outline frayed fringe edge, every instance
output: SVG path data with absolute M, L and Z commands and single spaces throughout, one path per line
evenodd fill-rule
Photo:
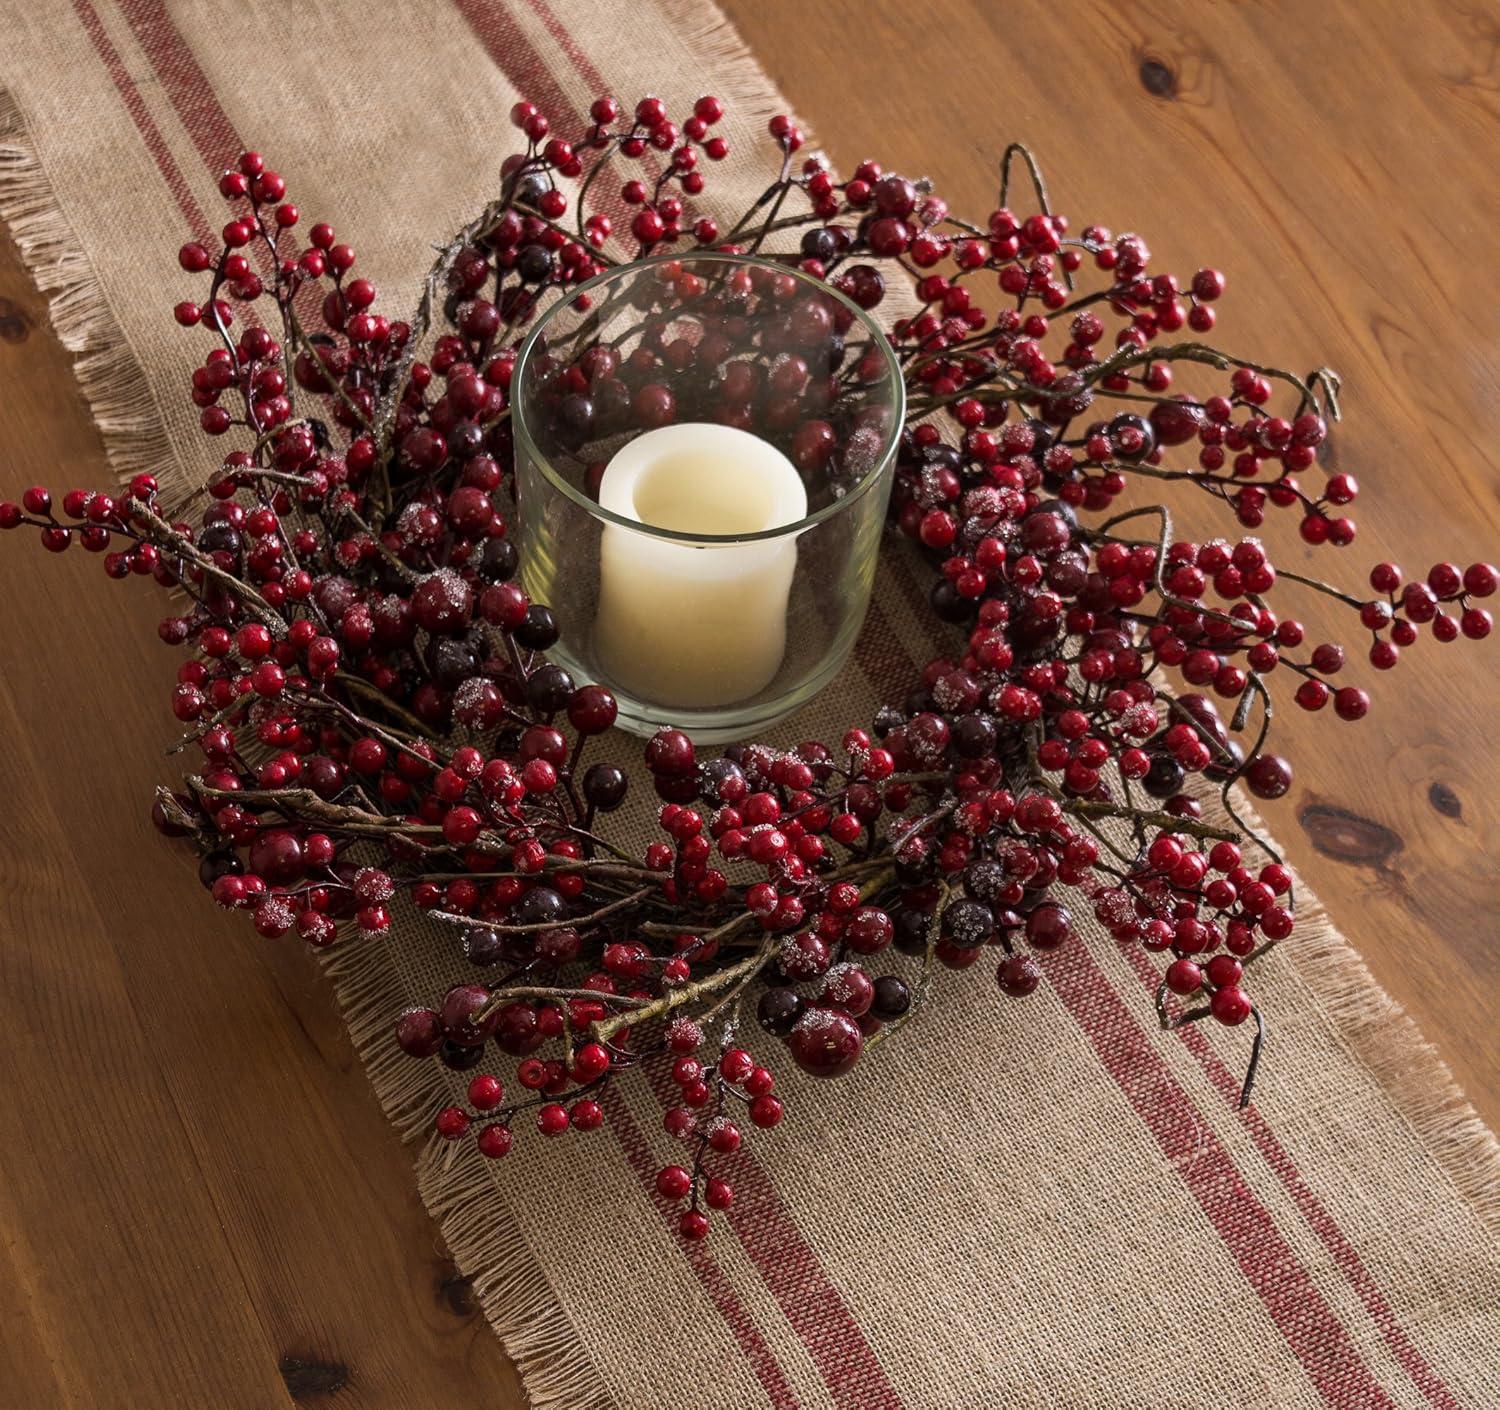
M 482 1312 L 519 1372 L 534 1410 L 609 1410 L 616 1402 L 590 1360 L 532 1248 L 509 1213 L 490 1166 L 472 1141 L 448 1143 L 431 1134 L 432 1113 L 451 1099 L 440 1070 L 406 1058 L 390 1039 L 393 1018 L 409 1001 L 390 956 L 357 940 L 320 955 L 353 1043 L 385 1113 L 405 1141 L 426 1140 L 415 1162 L 418 1192 L 459 1269 L 470 1278 Z
M 680 36 L 713 77 L 716 92 L 735 113 L 762 123 L 775 114 L 793 111 L 779 89 L 757 61 L 729 18 L 710 0 L 657 0 L 658 6 L 670 22 L 673 32 Z M 817 144 L 806 122 L 798 120 L 811 147 Z
M 1500 1140 L 1468 1101 L 1447 1064 L 1401 1005 L 1385 991 L 1353 945 L 1347 940 L 1314 892 L 1297 874 L 1297 924 L 1282 953 L 1310 990 L 1311 998 L 1441 1170 L 1458 1196 L 1470 1207 L 1493 1239 L 1500 1243 Z M 1243 821 L 1262 836 L 1272 836 L 1239 789 L 1234 804 Z M 1204 800 L 1207 820 L 1233 825 L 1216 797 Z
M 40 291 L 49 298 L 49 318 L 62 344 L 75 355 L 75 373 L 103 439 L 109 463 L 122 481 L 142 471 L 171 475 L 177 464 L 164 423 L 141 392 L 146 383 L 142 371 L 104 297 L 99 280 L 62 211 L 39 160 L 19 105 L 11 93 L 0 87 L 0 214 L 18 245 L 24 265 Z
M 1313 989 L 1313 997 L 1358 1060 L 1433 1158 L 1461 1199 L 1471 1207 L 1492 1238 L 1500 1242 L 1500 1141 L 1466 1098 L 1445 1061 L 1400 1004 L 1387 993 L 1305 883 L 1300 886 L 1297 927 L 1287 944 L 1291 964 Z

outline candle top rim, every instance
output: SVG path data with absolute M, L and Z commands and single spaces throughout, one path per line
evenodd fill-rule
M 681 422 L 647 431 L 627 442 L 608 463 L 599 490 L 599 506 L 654 534 L 670 530 L 689 536 L 696 543 L 721 539 L 741 543 L 764 534 L 778 536 L 793 530 L 808 517 L 806 485 L 790 459 L 766 439 L 744 430 L 714 422 Z M 640 498 L 654 472 L 681 473 L 684 461 L 703 461 L 706 474 L 712 478 L 725 462 L 766 472 L 758 481 L 752 480 L 748 488 L 760 492 L 755 517 L 764 521 L 761 527 L 714 533 L 682 523 L 674 525 L 649 516 Z M 719 494 L 732 493 L 727 485 L 719 485 Z
M 558 475 L 544 455 L 529 446 L 534 460 L 550 483 L 595 519 L 630 530 L 645 537 L 687 546 L 713 547 L 773 541 L 797 536 L 855 505 L 880 482 L 882 475 L 894 462 L 897 439 L 893 439 L 864 476 L 844 495 L 833 499 L 827 504 L 796 519 L 759 531 L 718 534 L 670 529 L 616 511 L 589 497 Z M 717 429 L 731 429 L 715 423 L 677 423 L 682 426 L 713 426 Z M 656 432 L 648 431 L 640 434 L 647 436 Z

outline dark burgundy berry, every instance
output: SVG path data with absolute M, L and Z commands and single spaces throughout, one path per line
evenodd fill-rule
M 441 1008 L 440 1015 L 444 1032 L 454 1042 L 467 1046 L 480 1046 L 495 1028 L 496 1014 L 480 1017 L 490 1000 L 490 991 L 479 984 L 454 985 L 445 995 Z
M 530 651 L 543 651 L 550 649 L 559 639 L 560 633 L 556 620 L 550 609 L 539 604 L 532 604 L 527 610 L 524 619 L 514 632 L 516 642 Z
M 1030 955 L 1015 954 L 1007 957 L 1000 965 L 997 976 L 998 983 L 1003 992 L 1014 997 L 1023 997 L 1036 990 L 1042 978 L 1041 965 Z
M 533 925 L 543 924 L 556 925 L 566 917 L 567 903 L 558 892 L 548 887 L 536 886 L 525 894 L 514 909 L 513 917 L 516 924 Z
M 693 772 L 696 764 L 696 756 L 694 746 L 686 734 L 679 730 L 664 729 L 657 732 L 648 743 L 645 754 L 645 761 L 649 770 L 656 775 L 666 777 L 684 776 Z
M 962 717 L 953 725 L 952 740 L 954 751 L 963 758 L 972 759 L 984 758 L 994 753 L 998 736 L 996 722 L 988 716 L 975 714 Z
M 989 907 L 975 900 L 963 899 L 950 903 L 943 911 L 941 922 L 942 938 L 962 949 L 975 949 L 987 943 L 994 934 L 994 917 Z
M 504 537 L 488 539 L 479 557 L 478 570 L 482 577 L 493 582 L 507 581 L 513 577 L 518 566 L 518 552 L 513 541 Z
M 216 880 L 225 875 L 242 875 L 245 867 L 237 854 L 230 852 L 213 852 L 205 855 L 200 861 L 199 870 L 200 881 L 204 887 L 211 888 Z
M 540 713 L 551 715 L 566 707 L 574 691 L 574 683 L 570 674 L 560 666 L 548 663 L 533 671 L 526 683 L 527 702 Z
M 540 244 L 530 244 L 523 248 L 516 261 L 516 269 L 521 278 L 527 283 L 540 284 L 548 279 L 553 269 L 554 259 L 552 252 Z
M 538 1022 L 536 1012 L 529 1004 L 517 1001 L 508 1004 L 500 1009 L 494 1031 L 495 1043 L 504 1051 L 514 1056 L 524 1056 L 532 1052 L 545 1041 L 545 1036 Z
M 395 1033 L 398 1046 L 408 1055 L 414 1057 L 428 1057 L 438 1052 L 443 1045 L 444 1037 L 441 1021 L 437 1012 L 429 1008 L 414 1006 L 402 1011 L 396 1022 Z
M 225 552 L 231 555 L 238 555 L 243 542 L 240 533 L 230 524 L 223 522 L 217 522 L 205 529 L 198 539 L 198 545 L 204 552 L 211 553 Z
M 535 950 L 536 957 L 545 964 L 556 966 L 570 963 L 577 958 L 581 948 L 581 939 L 578 931 L 570 926 L 561 926 L 541 933 L 536 939 Z
M 874 996 L 869 1012 L 880 1021 L 889 1022 L 904 1016 L 910 1009 L 912 998 L 910 989 L 906 982 L 894 975 L 884 975 L 875 980 Z
M 480 1064 L 485 1058 L 485 1047 L 459 1044 L 450 1039 L 444 1039 L 439 1050 L 439 1057 L 444 1066 L 455 1071 L 466 1071 Z
M 479 666 L 478 656 L 468 643 L 457 638 L 440 636 L 432 638 L 428 652 L 428 661 L 434 679 L 444 690 L 453 691 L 464 681 L 477 674 Z
M 1175 758 L 1167 754 L 1160 754 L 1154 758 L 1142 783 L 1146 792 L 1155 798 L 1164 799 L 1180 793 L 1185 777 L 1185 771 Z
M 895 929 L 894 946 L 902 953 L 909 955 L 923 955 L 926 950 L 931 922 L 930 913 L 911 907 L 904 907 L 896 911 L 892 916 Z
M 484 967 L 499 963 L 505 957 L 506 947 L 504 939 L 496 930 L 482 925 L 468 929 L 463 933 L 460 944 L 466 959 L 475 966 Z
M 584 775 L 582 785 L 584 799 L 600 811 L 608 812 L 618 808 L 625 798 L 628 787 L 628 777 L 620 768 L 612 764 L 600 763 L 590 767 Z
M 978 900 L 989 902 L 996 900 L 1009 884 L 1005 869 L 1000 863 L 986 859 L 972 864 L 964 871 L 964 883 L 966 891 Z
M 1047 950 L 1054 949 L 1062 945 L 1071 936 L 1071 915 L 1063 906 L 1048 902 L 1038 906 L 1028 915 L 1026 922 L 1026 938 L 1036 948 Z
M 794 990 L 784 987 L 771 987 L 762 994 L 757 1007 L 757 1019 L 763 1030 L 778 1037 L 784 1037 L 791 1031 L 802 1011 L 802 1001 Z
M 1290 789 L 1293 779 L 1291 764 L 1281 756 L 1273 754 L 1262 754 L 1253 759 L 1246 769 L 1244 776 L 1246 783 L 1254 794 L 1262 799 L 1271 800 L 1282 797 Z
M 801 251 L 804 257 L 817 260 L 826 264 L 837 255 L 839 243 L 833 231 L 826 228 L 815 228 L 804 233 L 801 240 Z

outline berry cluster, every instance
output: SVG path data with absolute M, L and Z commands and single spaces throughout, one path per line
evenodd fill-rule
M 1010 209 L 1010 150 L 997 209 L 970 225 L 921 183 L 866 162 L 840 182 L 786 117 L 771 121 L 781 172 L 751 209 L 732 224 L 705 213 L 702 163 L 724 158 L 720 101 L 704 96 L 680 125 L 649 96 L 629 113 L 602 97 L 583 132 L 563 138 L 531 103 L 512 112 L 527 148 L 504 163 L 501 196 L 443 250 L 412 319 L 390 320 L 331 226 L 302 227 L 282 177 L 247 152 L 221 181 L 233 211 L 218 249 L 186 244 L 178 261 L 207 288 L 174 316 L 206 341 L 190 390 L 206 434 L 237 441 L 173 518 L 148 474 L 120 495 L 34 488 L 0 508 L 0 529 L 35 528 L 46 549 L 100 552 L 109 577 L 148 575 L 183 596 L 160 638 L 185 650 L 169 705 L 201 761 L 178 791 L 158 791 L 156 823 L 197 843 L 204 886 L 266 936 L 358 944 L 413 906 L 448 922 L 476 977 L 395 1017 L 399 1048 L 470 1076 L 463 1100 L 436 1114 L 439 1135 L 502 1158 L 526 1122 L 548 1137 L 600 1127 L 615 1079 L 647 1063 L 668 1075 L 665 1127 L 686 1151 L 656 1181 L 692 1239 L 735 1197 L 721 1160 L 784 1113 L 773 1070 L 745 1046 L 749 1017 L 807 1075 L 833 1078 L 898 1031 L 930 996 L 937 969 L 967 969 L 987 955 L 1002 994 L 1030 994 L 1084 907 L 1120 942 L 1163 954 L 1162 1022 L 1262 1023 L 1245 978 L 1261 953 L 1293 932 L 1292 873 L 1247 830 L 1204 820 L 1203 786 L 1283 795 L 1292 766 L 1265 746 L 1281 680 L 1301 707 L 1357 720 L 1370 707 L 1337 642 L 1314 642 L 1281 605 L 1283 583 L 1325 594 L 1349 610 L 1382 671 L 1427 628 L 1440 641 L 1487 635 L 1496 569 L 1440 563 L 1416 581 L 1381 563 L 1366 599 L 1288 570 L 1252 532 L 1275 510 L 1293 510 L 1306 545 L 1348 546 L 1355 480 L 1318 468 L 1339 385 L 1326 369 L 1303 378 L 1172 336 L 1214 329 L 1224 275 L 1153 272 L 1145 241 L 1054 215 L 1033 165 L 1033 209 Z M 873 310 L 901 283 L 918 301 L 888 324 L 910 394 L 891 507 L 894 526 L 932 566 L 932 614 L 959 629 L 904 697 L 832 743 L 746 744 L 703 759 L 683 732 L 664 729 L 646 745 L 643 777 L 659 799 L 659 837 L 637 853 L 607 830 L 633 780 L 586 747 L 615 723 L 615 698 L 546 659 L 559 628 L 516 582 L 508 396 L 519 339 L 551 294 L 618 262 L 610 243 L 623 217 L 642 257 L 685 286 L 674 249 L 709 244 L 802 270 Z M 800 352 L 777 352 L 766 375 L 712 342 L 687 351 L 703 361 L 704 414 L 770 428 L 805 472 L 858 452 L 831 431 L 859 379 L 839 376 L 838 309 L 812 300 L 794 312 Z M 648 329 L 609 408 L 614 431 L 663 424 L 684 410 L 641 392 L 678 349 Z M 1175 535 L 1170 507 L 1129 493 L 1155 485 L 1221 502 L 1236 536 L 1193 542 Z M 620 370 L 597 356 L 563 371 L 582 392 Z

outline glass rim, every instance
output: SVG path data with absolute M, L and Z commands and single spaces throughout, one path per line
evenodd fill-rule
M 551 306 L 524 339 L 514 367 L 512 409 L 517 454 L 526 454 L 550 485 L 593 517 L 650 538 L 687 545 L 710 547 L 767 542 L 804 533 L 858 502 L 877 484 L 894 460 L 905 424 L 906 390 L 899 362 L 886 334 L 865 310 L 827 283 L 790 266 L 753 256 L 717 251 L 696 251 L 684 254 L 652 256 L 608 269 L 575 288 Z M 892 424 L 872 465 L 848 493 L 796 521 L 752 533 L 728 534 L 701 534 L 653 526 L 608 510 L 559 475 L 550 458 L 542 453 L 531 436 L 523 410 L 524 399 L 518 394 L 529 358 L 551 323 L 572 301 L 632 273 L 640 273 L 654 263 L 699 261 L 762 268 L 788 275 L 845 307 L 870 335 L 873 344 L 879 348 L 894 387 Z

